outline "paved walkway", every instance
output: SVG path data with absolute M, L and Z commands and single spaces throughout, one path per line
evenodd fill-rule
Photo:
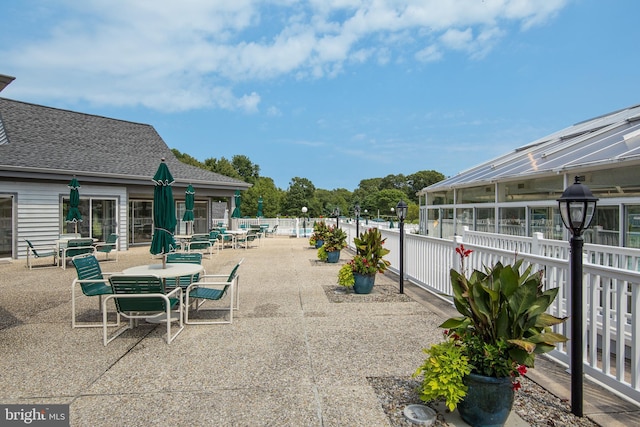
M 75 269 L 43 268 L 28 271 L 23 260 L 0 266 L 0 404 L 70 403 L 72 426 L 142 426 L 163 425 L 186 426 L 210 425 L 239 426 L 386 426 L 390 423 L 366 377 L 408 377 L 423 360 L 422 347 L 441 338 L 440 323 L 452 308 L 442 304 L 432 304 L 434 298 L 408 284 L 405 289 L 414 300 L 403 302 L 330 302 L 324 288 L 334 286 L 339 265 L 317 263 L 314 249 L 308 248 L 305 239 L 279 237 L 266 239 L 259 248 L 225 250 L 203 262 L 208 273 L 227 272 L 244 256 L 240 279 L 240 309 L 232 325 L 187 326 L 170 346 L 163 339 L 164 328 L 145 324 L 121 336 L 104 348 L 100 329 L 70 329 L 70 285 L 75 275 Z M 589 387 L 585 409 L 590 418 L 607 427 L 617 420 L 628 426 L 640 418 L 638 408 Z M 136 248 L 120 254 L 120 261 L 100 263 L 104 271 L 119 271 L 127 267 L 153 262 L 147 248 Z M 97 319 L 97 302 L 94 298 L 83 301 L 77 310 Z M 398 280 L 391 274 L 377 277 L 377 285 L 392 285 Z M 554 388 L 563 382 L 563 374 L 549 368 Z

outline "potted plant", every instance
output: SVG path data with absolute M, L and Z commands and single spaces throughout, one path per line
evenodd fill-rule
M 311 234 L 309 241 L 310 246 L 312 246 L 316 248 L 320 248 L 323 244 L 324 235 L 328 228 L 324 221 L 320 221 L 315 223 L 314 223 L 312 236 Z
M 543 290 L 541 270 L 533 274 L 531 265 L 521 273 L 523 260 L 518 260 L 511 265 L 504 265 L 499 262 L 484 271 L 474 270 L 468 278 L 465 274 L 464 261 L 472 252 L 460 245 L 456 250 L 460 257 L 463 274 L 452 268 L 450 272 L 454 304 L 461 316 L 449 318 L 440 327 L 445 328 L 446 342 L 433 345 L 425 351 L 429 356 L 413 375 L 423 375 L 423 381 L 420 388 L 421 398 L 426 401 L 442 397 L 450 409 L 457 407 L 463 420 L 472 425 L 501 425 L 506 421 L 513 403 L 514 391 L 521 387 L 517 377 L 525 374 L 527 368 L 534 367 L 535 356 L 552 350 L 557 343 L 567 341 L 566 337 L 551 330 L 551 326 L 564 322 L 567 318 L 559 318 L 545 312 L 558 294 L 558 288 Z M 462 376 L 446 375 L 438 371 L 444 364 L 455 363 Z
M 341 250 L 347 246 L 346 242 L 347 236 L 346 232 L 340 228 L 336 227 L 328 227 L 324 233 L 323 238 L 323 245 L 318 250 L 318 258 L 326 262 L 337 263 L 339 259 Z
M 349 287 L 353 287 L 354 292 L 362 294 L 367 294 L 371 292 L 375 282 L 375 274 L 384 272 L 391 263 L 383 258 L 390 251 L 383 246 L 385 241 L 377 228 L 371 228 L 354 239 L 354 243 L 356 248 L 356 254 L 353 259 L 343 266 L 338 273 L 338 284 Z

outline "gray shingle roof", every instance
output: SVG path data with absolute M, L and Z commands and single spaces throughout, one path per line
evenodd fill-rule
M 160 159 L 164 157 L 176 181 L 205 183 L 227 187 L 248 188 L 249 184 L 239 180 L 187 165 L 177 160 L 169 148 L 152 126 L 109 118 L 0 98 L 0 124 L 6 135 L 4 144 L 0 144 L 0 169 L 17 168 L 71 172 L 84 175 L 110 175 L 121 178 L 150 180 L 159 166 Z

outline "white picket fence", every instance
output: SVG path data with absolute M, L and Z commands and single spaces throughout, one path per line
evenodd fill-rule
M 608 246 L 585 244 L 583 272 L 583 311 L 584 326 L 583 337 L 584 373 L 598 382 L 610 388 L 623 397 L 640 405 L 640 285 L 640 250 Z M 409 233 L 405 233 L 404 268 L 406 279 L 450 302 L 451 289 L 449 276 L 450 268 L 459 269 L 459 257 L 455 251 L 456 245 L 461 244 L 474 252 L 465 262 L 468 269 L 482 269 L 497 262 L 510 263 L 517 259 L 523 259 L 523 269 L 532 264 L 534 271 L 542 270 L 544 274 L 544 286 L 559 288 L 558 296 L 549 310 L 551 314 L 561 317 L 570 316 L 568 311 L 571 306 L 570 283 L 569 242 L 544 239 L 540 233 L 534 238 L 465 231 L 463 235 L 447 240 Z M 385 246 L 392 251 L 386 258 L 390 261 L 392 271 L 399 273 L 399 229 L 380 229 L 386 241 Z M 549 355 L 568 367 L 570 359 L 570 345 L 560 344 Z M 556 327 L 556 331 L 570 338 L 571 318 Z M 348 233 L 350 243 L 355 235 L 355 224 L 342 223 L 341 227 Z

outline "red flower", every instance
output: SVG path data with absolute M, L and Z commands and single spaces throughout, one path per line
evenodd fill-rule
M 465 249 L 463 244 L 460 245 L 460 246 L 456 248 L 456 252 L 462 257 L 468 257 L 473 251 L 474 250 L 466 249 Z
M 518 381 L 514 381 L 513 385 L 512 387 L 514 391 L 516 391 L 520 389 L 521 387 L 521 383 Z
M 525 365 L 519 365 L 517 368 L 518 373 L 521 375 L 525 375 L 527 373 L 527 369 Z

